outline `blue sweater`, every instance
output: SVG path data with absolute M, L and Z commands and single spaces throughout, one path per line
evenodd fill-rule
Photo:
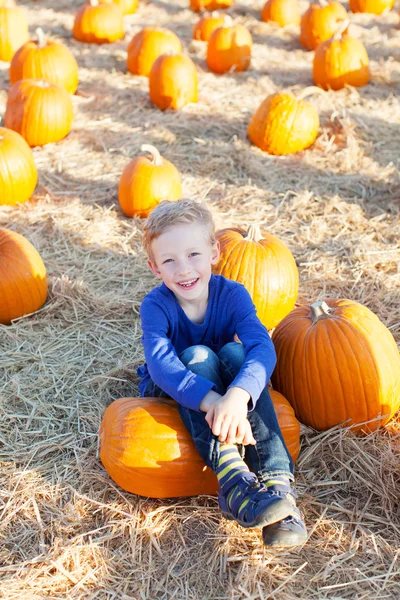
M 194 345 L 204 345 L 217 352 L 226 344 L 233 341 L 235 332 L 244 346 L 246 358 L 240 371 L 229 387 L 237 386 L 247 391 L 251 397 L 250 411 L 268 382 L 276 363 L 275 349 L 267 330 L 258 318 L 251 297 L 243 285 L 219 275 L 212 275 L 209 284 L 209 295 L 206 313 L 203 323 L 199 324 L 192 322 L 186 315 L 173 293 L 163 284 L 149 292 L 143 300 L 140 309 L 140 314 L 143 333 L 142 340 L 145 354 L 146 364 L 138 368 L 137 373 L 142 378 L 139 387 L 142 396 L 150 379 L 176 401 L 186 407 L 198 411 L 202 399 L 214 387 L 214 383 L 187 369 L 178 357 L 183 350 Z

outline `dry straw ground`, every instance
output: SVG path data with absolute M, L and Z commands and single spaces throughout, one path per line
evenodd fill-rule
M 257 21 L 261 2 L 239 4 L 230 12 L 251 29 L 255 44 L 251 69 L 245 73 L 220 77 L 207 72 L 203 44 L 191 42 L 191 29 L 198 17 L 187 8 L 188 0 L 154 1 L 141 5 L 136 14 L 126 18 L 127 38 L 111 46 L 82 45 L 71 38 L 73 16 L 81 0 L 25 0 L 32 34 L 37 25 L 69 45 L 79 62 L 81 84 L 73 100 L 76 114 L 73 131 L 65 141 L 33 150 L 41 178 L 33 200 L 16 208 L 0 208 L 0 223 L 25 235 L 40 250 L 50 277 L 49 299 L 41 311 L 0 330 L 0 450 L 1 454 L 0 519 L 0 597 L 15 600 L 44 598 L 217 600 L 382 599 L 400 597 L 399 416 L 384 430 L 361 439 L 345 431 L 305 432 L 297 472 L 299 499 L 310 533 L 309 542 L 294 551 L 268 551 L 262 546 L 259 531 L 246 531 L 220 517 L 215 497 L 153 501 L 126 493 L 113 484 L 99 461 L 97 436 L 102 414 L 112 399 L 138 393 L 135 369 L 143 360 L 137 311 L 143 296 L 156 283 L 148 270 L 140 244 L 141 221 L 125 218 L 118 208 L 117 183 L 126 161 L 138 154 L 142 143 L 152 143 L 181 170 L 185 195 L 208 201 L 218 226 L 258 223 L 283 238 L 296 257 L 301 277 L 299 302 L 343 296 L 367 304 L 400 341 L 399 294 L 399 205 L 400 73 L 400 31 L 395 10 L 383 16 L 351 15 L 352 32 L 363 40 L 371 57 L 372 82 L 362 89 L 348 89 L 311 99 L 321 114 L 321 133 L 310 151 L 283 158 L 270 157 L 249 144 L 245 134 L 250 115 L 265 95 L 287 86 L 297 90 L 311 84 L 312 54 L 301 49 L 295 27 L 282 31 Z M 177 113 L 162 113 L 150 105 L 146 79 L 130 76 L 125 69 L 126 45 L 134 33 L 149 23 L 168 26 L 178 34 L 199 69 L 200 102 Z M 0 113 L 4 111 L 9 86 L 7 65 L 1 64 Z

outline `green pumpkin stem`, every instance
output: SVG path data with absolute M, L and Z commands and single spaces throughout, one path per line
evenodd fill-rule
M 311 305 L 312 313 L 312 319 L 313 323 L 317 322 L 321 317 L 327 316 L 331 314 L 331 310 L 329 306 L 327 305 L 325 301 L 316 301 Z
M 154 165 L 160 166 L 163 164 L 161 155 L 160 154 L 156 147 L 153 146 L 148 144 L 143 144 L 141 147 L 141 151 L 144 152 L 149 152 L 152 156 L 152 161 Z

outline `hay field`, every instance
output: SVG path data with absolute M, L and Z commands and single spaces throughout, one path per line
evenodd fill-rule
M 204 44 L 190 41 L 192 28 L 198 17 L 188 9 L 188 0 L 153 0 L 125 19 L 127 35 L 122 42 L 101 46 L 82 44 L 71 39 L 73 16 L 81 0 L 25 0 L 32 35 L 38 25 L 71 48 L 80 66 L 80 87 L 73 101 L 76 115 L 73 130 L 63 142 L 33 149 L 40 181 L 32 200 L 18 207 L 0 207 L 0 224 L 24 234 L 40 251 L 50 278 L 49 298 L 41 311 L 0 330 L 0 599 L 201 600 L 400 599 L 400 417 L 383 430 L 361 439 L 341 429 L 320 433 L 304 428 L 296 474 L 299 500 L 311 536 L 302 549 L 269 552 L 262 545 L 260 531 L 246 531 L 220 517 L 216 499 L 209 496 L 176 500 L 150 500 L 124 492 L 111 481 L 98 459 L 98 430 L 104 410 L 114 398 L 138 395 L 136 368 L 143 361 L 138 310 L 143 295 L 157 283 L 148 269 L 140 243 L 141 221 L 124 217 L 118 208 L 117 185 L 122 170 L 144 142 L 153 144 L 181 171 L 185 195 L 207 201 L 219 227 L 257 223 L 284 239 L 296 258 L 301 277 L 299 303 L 343 296 L 363 303 L 376 313 L 400 343 L 399 221 L 400 77 L 400 31 L 397 10 L 382 16 L 351 15 L 351 31 L 365 43 L 371 60 L 372 80 L 368 86 L 311 97 L 321 116 L 320 135 L 311 150 L 283 158 L 271 157 L 250 145 L 245 135 L 250 115 L 266 95 L 282 88 L 300 89 L 311 84 L 312 55 L 301 48 L 296 27 L 279 30 L 258 20 L 261 2 L 236 3 L 230 14 L 249 27 L 254 39 L 252 67 L 246 73 L 218 76 L 207 71 Z M 125 73 L 126 47 L 133 34 L 144 25 L 163 25 L 175 31 L 199 68 L 200 102 L 177 113 L 163 113 L 150 105 L 147 80 Z M 7 63 L 0 66 L 0 115 L 4 112 L 9 84 Z

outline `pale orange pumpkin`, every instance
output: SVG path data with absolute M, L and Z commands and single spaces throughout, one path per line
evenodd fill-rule
M 195 12 L 202 12 L 203 10 L 208 11 L 214 11 L 228 8 L 233 5 L 233 0 L 190 0 L 190 8 Z
M 81 7 L 78 11 L 75 16 L 72 34 L 75 39 L 82 42 L 99 44 L 108 43 L 112 43 L 123 38 L 125 34 L 124 28 L 123 15 L 121 10 L 115 3 L 106 3 L 100 4 L 98 0 L 88 0 L 88 4 Z
M 175 401 L 163 398 L 121 398 L 109 405 L 104 414 L 100 429 L 100 458 L 110 477 L 122 488 L 132 493 L 153 498 L 186 497 L 202 494 L 216 494 L 218 487 L 216 475 L 204 463 L 182 421 Z M 289 404 L 281 394 L 271 390 L 271 396 L 285 442 L 294 462 L 300 451 L 300 426 Z
M 313 144 L 318 134 L 319 126 L 319 116 L 312 104 L 303 99 L 308 92 L 308 87 L 296 97 L 290 92 L 281 92 L 268 96 L 257 109 L 251 118 L 248 128 L 248 134 L 250 141 L 264 151 L 274 155 L 284 155 L 298 152 L 307 148 Z
M 262 323 L 269 329 L 275 327 L 293 308 L 297 299 L 299 284 L 298 270 L 292 254 L 288 247 L 279 239 L 271 234 L 261 232 L 259 227 L 255 225 L 250 225 L 247 231 L 237 228 L 229 228 L 217 231 L 216 236 L 220 246 L 220 257 L 218 262 L 213 268 L 213 272 L 243 284 L 249 293 L 257 310 L 257 314 Z
M 300 27 L 300 43 L 308 50 L 314 50 L 320 43 L 331 38 L 336 32 L 343 21 L 348 21 L 348 15 L 346 10 L 341 3 L 333 0 L 328 2 L 324 0 L 319 0 L 319 3 L 312 3 L 305 13 L 302 15 Z
M 20 48 L 14 55 L 11 62 L 9 71 L 10 81 L 13 84 L 22 79 L 32 78 L 37 79 L 41 79 L 58 84 L 65 88 L 69 93 L 74 94 L 78 86 L 78 65 L 76 60 L 69 48 L 63 44 L 45 38 L 43 31 L 40 28 L 36 30 L 37 37 L 36 41 L 29 41 Z
M 277 365 L 272 376 L 273 387 L 283 393 L 293 407 L 297 417 L 301 422 L 318 430 L 324 430 L 342 423 L 353 426 L 354 431 L 373 431 L 387 423 L 400 407 L 400 356 L 393 336 L 373 312 L 361 304 L 345 299 L 308 304 L 294 309 L 277 327 L 272 336 L 277 354 Z M 377 418 L 379 420 L 363 425 L 359 424 Z
M 16 132 L 6 128 L 0 127 L 0 205 L 13 205 L 27 201 L 33 193 L 37 184 L 38 176 L 32 151 L 27 143 L 21 135 Z
M 369 13 L 379 15 L 391 10 L 395 4 L 395 0 L 349 0 L 350 9 L 354 13 Z
M 3 125 L 20 133 L 30 146 L 39 146 L 61 140 L 71 131 L 74 113 L 71 97 L 64 88 L 56 84 L 41 80 L 33 79 L 23 79 L 14 84 L 9 91 Z
M 224 25 L 225 21 L 225 16 L 219 15 L 216 13 L 212 13 L 203 15 L 200 19 L 195 25 L 193 31 L 193 39 L 201 41 L 208 41 L 212 33 L 218 28 Z
M 6 2 L 4 6 L 0 6 L 0 60 L 7 62 L 11 60 L 16 51 L 29 40 L 28 24 L 25 10 L 22 7 L 14 6 L 10 3 Z
M 12 320 L 36 311 L 44 304 L 47 296 L 47 281 L 46 270 L 40 255 L 31 243 L 23 236 L 13 231 L 5 229 L 0 229 L 0 324 L 10 324 Z
M 161 55 L 154 63 L 151 69 L 149 77 L 149 93 L 151 102 L 161 110 L 172 109 L 177 111 L 189 103 L 196 103 L 198 99 L 198 79 L 196 67 L 192 60 L 186 55 L 182 53 L 174 54 Z
M 119 7 L 123 15 L 133 14 L 137 11 L 138 5 L 138 0 L 99 0 L 99 3 L 106 3 L 110 4 L 112 3 Z
M 163 54 L 182 52 L 182 46 L 181 42 L 174 32 L 164 28 L 158 27 L 145 27 L 133 37 L 128 46 L 127 53 L 127 68 L 133 75 L 149 76 L 152 67 L 156 59 Z
M 284 27 L 288 25 L 300 25 L 301 17 L 301 12 L 298 0 L 267 0 L 261 12 L 261 20 L 265 22 L 274 22 L 280 27 Z
M 246 70 L 249 66 L 251 61 L 252 39 L 250 32 L 244 25 L 238 24 L 228 24 L 213 31 L 208 42 L 206 58 L 207 64 L 210 70 L 218 74 L 222 74 L 235 71 L 237 72 Z
M 181 175 L 173 164 L 161 156 L 157 149 L 150 145 L 143 145 L 140 150 L 151 153 L 151 157 L 142 156 L 134 159 L 126 166 L 120 179 L 118 193 L 119 201 L 122 211 L 129 217 L 137 216 L 142 217 L 147 217 L 150 211 L 162 200 L 178 200 L 182 195 Z

